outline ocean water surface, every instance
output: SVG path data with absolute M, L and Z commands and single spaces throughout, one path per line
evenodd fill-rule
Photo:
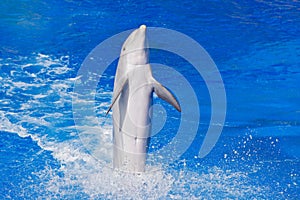
M 296 1 L 181 1 L 104 1 L 73 0 L 56 1 L 3 0 L 0 5 L 0 187 L 0 199 L 300 199 L 300 193 L 300 47 L 300 2 Z M 199 158 L 198 153 L 210 123 L 211 111 L 211 101 L 205 81 L 192 65 L 179 56 L 166 51 L 150 49 L 150 61 L 168 66 L 186 78 L 192 88 L 199 103 L 200 123 L 195 120 L 196 107 L 192 104 L 187 107 L 186 124 L 197 125 L 196 136 L 187 150 L 174 163 L 163 163 L 164 158 L 149 157 L 146 173 L 132 174 L 111 170 L 112 146 L 112 115 L 104 116 L 110 104 L 117 59 L 109 65 L 101 77 L 94 93 L 90 94 L 80 93 L 74 90 L 74 85 L 81 79 L 77 74 L 87 55 L 99 44 L 108 38 L 123 31 L 139 27 L 142 23 L 150 27 L 160 27 L 178 31 L 194 39 L 208 52 L 218 68 L 224 83 L 227 101 L 226 119 L 221 136 L 212 151 L 204 158 Z M 154 152 L 167 145 L 176 135 L 181 116 L 169 105 L 155 97 L 153 102 L 158 106 L 154 110 L 153 125 L 157 133 L 150 140 L 150 152 Z M 85 95 L 92 95 L 95 101 L 94 108 L 95 116 L 86 115 L 79 123 L 75 123 L 74 102 L 84 110 L 89 103 L 80 99 Z M 162 83 L 171 88 L 178 86 L 172 73 L 162 72 L 159 67 L 153 67 L 153 73 Z M 185 133 L 188 137 L 192 130 L 187 129 Z

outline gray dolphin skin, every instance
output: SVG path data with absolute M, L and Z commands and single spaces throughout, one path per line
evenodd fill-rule
M 172 94 L 163 86 L 153 78 L 148 53 L 146 37 L 146 25 L 141 25 L 140 27 L 132 32 L 123 44 L 119 60 L 115 77 L 112 103 L 108 109 L 107 114 L 112 108 L 113 112 L 113 140 L 114 144 L 113 155 L 113 167 L 122 171 L 135 172 L 144 172 L 145 170 L 146 159 L 151 128 L 151 121 L 152 113 L 151 109 L 154 91 L 157 95 L 157 96 L 166 101 L 176 108 L 181 113 L 181 109 L 179 104 Z

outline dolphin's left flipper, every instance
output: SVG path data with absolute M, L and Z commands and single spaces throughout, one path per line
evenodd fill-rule
M 176 99 L 172 94 L 171 92 L 158 82 L 155 79 L 154 81 L 154 85 L 153 83 L 154 91 L 157 95 L 159 97 L 169 103 L 174 107 L 180 112 L 181 112 L 181 108 L 180 105 Z
M 116 94 L 113 99 L 112 102 L 112 103 L 106 113 L 106 117 L 108 113 L 109 113 L 113 106 L 116 101 L 120 95 L 125 85 L 127 84 L 128 79 L 127 77 L 122 80 L 120 85 L 121 87 L 116 88 Z

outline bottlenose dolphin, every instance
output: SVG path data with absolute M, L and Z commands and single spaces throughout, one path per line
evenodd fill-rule
M 122 170 L 134 172 L 144 172 L 150 134 L 151 128 L 151 121 L 152 113 L 151 109 L 153 96 L 154 91 L 157 95 L 157 96 L 171 104 L 181 113 L 181 109 L 179 104 L 172 94 L 163 86 L 153 78 L 151 67 L 149 63 L 149 58 L 146 37 L 146 25 L 141 25 L 138 29 L 134 30 L 125 41 L 122 47 L 116 73 L 114 83 L 113 96 L 112 103 L 108 109 L 107 114 L 113 107 L 113 141 L 114 145 L 113 154 L 113 167 Z

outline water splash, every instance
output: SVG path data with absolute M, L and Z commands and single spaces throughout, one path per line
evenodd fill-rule
M 8 134 L 16 133 L 21 137 L 31 137 L 43 151 L 51 152 L 52 158 L 59 164 L 55 165 L 46 162 L 44 168 L 23 179 L 24 183 L 20 183 L 19 190 L 6 195 L 13 197 L 25 197 L 35 196 L 39 199 L 164 199 L 179 199 L 183 198 L 192 199 L 243 198 L 266 198 L 268 189 L 253 183 L 247 173 L 224 170 L 217 167 L 206 169 L 181 167 L 177 168 L 162 168 L 159 163 L 152 162 L 147 168 L 147 173 L 136 174 L 116 171 L 111 168 L 112 149 L 111 123 L 101 117 L 109 103 L 111 95 L 104 90 L 99 90 L 107 100 L 99 103 L 96 111 L 100 117 L 95 121 L 85 118 L 85 126 L 75 127 L 72 117 L 72 95 L 77 95 L 72 92 L 72 84 L 76 81 L 74 68 L 70 66 L 68 55 L 60 58 L 41 54 L 35 54 L 30 57 L 20 57 L 12 59 L 0 60 L 0 66 L 1 88 L 5 88 L 1 92 L 2 98 L 0 102 L 2 108 L 0 112 L 0 129 Z M 43 159 L 40 151 L 35 154 L 39 159 Z M 87 150 L 83 143 L 94 147 Z

